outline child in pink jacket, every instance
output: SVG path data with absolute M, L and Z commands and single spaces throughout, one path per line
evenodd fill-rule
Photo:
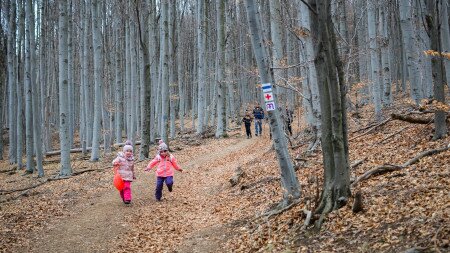
M 119 152 L 117 157 L 112 162 L 114 167 L 120 175 L 124 181 L 124 188 L 120 191 L 120 195 L 123 201 L 127 205 L 131 203 L 132 196 L 131 193 L 131 182 L 136 179 L 134 171 L 134 163 L 133 148 L 128 140 L 123 148 L 123 152 Z
M 157 177 L 156 187 L 155 192 L 155 197 L 157 201 L 160 201 L 162 197 L 162 193 L 164 182 L 165 182 L 170 193 L 172 191 L 174 170 L 175 169 L 181 172 L 183 171 L 178 164 L 174 156 L 168 152 L 168 146 L 163 142 L 161 142 L 158 148 L 158 153 L 152 161 L 148 165 L 145 170 L 146 171 L 150 170 L 157 165 L 156 173 Z

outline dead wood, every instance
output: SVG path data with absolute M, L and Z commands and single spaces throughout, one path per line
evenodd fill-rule
M 391 119 L 389 119 L 389 118 L 379 123 L 372 124 L 363 128 L 357 130 L 351 133 L 356 133 L 369 129 L 369 131 L 373 128 L 375 128 L 385 124 L 389 122 Z
M 407 126 L 389 135 L 380 141 L 373 145 L 377 145 L 382 143 L 386 140 L 403 131 L 411 127 L 412 126 Z
M 420 124 L 428 124 L 433 122 L 434 120 L 434 118 L 422 118 L 414 117 L 409 115 L 405 115 L 392 113 L 391 116 L 392 120 L 393 119 L 404 121 L 411 123 Z
M 370 133 L 376 129 L 377 128 L 384 125 L 393 119 L 388 118 L 390 119 L 387 119 L 375 125 L 370 127 L 367 131 L 357 136 L 355 136 L 349 139 L 349 141 L 353 140 L 366 135 Z M 356 131 L 356 132 L 360 132 L 358 131 L 360 130 Z
M 45 156 L 48 157 L 52 156 L 59 155 L 61 154 L 61 150 L 55 150 L 53 151 L 49 151 L 45 153 Z M 70 153 L 79 153 L 83 152 L 83 149 L 81 148 L 73 148 L 75 149 L 70 149 Z M 125 143 L 116 143 L 112 146 L 117 147 L 121 147 L 125 145 Z M 87 146 L 86 151 L 91 151 L 92 149 L 92 147 L 88 147 Z M 140 141 L 136 141 L 135 144 L 136 145 L 140 145 L 141 143 Z M 103 149 L 104 147 L 105 146 L 100 146 L 100 149 Z
M 231 178 L 230 179 L 229 181 L 232 187 L 236 186 L 239 182 L 241 178 L 242 177 L 246 174 L 245 173 L 242 169 L 241 167 L 237 167 L 235 171 L 235 175 Z
M 363 206 L 362 195 L 361 191 L 357 191 L 355 195 L 353 204 L 352 208 L 352 212 L 355 213 L 359 213 L 357 212 L 363 211 Z
M 0 173 L 6 173 L 10 172 L 15 171 L 18 169 L 16 168 L 12 168 L 14 169 L 5 170 L 1 170 Z
M 367 179 L 375 175 L 381 175 L 390 172 L 400 170 L 406 167 L 416 163 L 421 159 L 424 157 L 434 155 L 445 151 L 449 149 L 450 149 L 450 145 L 449 145 L 442 148 L 425 151 L 424 151 L 420 153 L 415 157 L 409 160 L 403 164 L 401 165 L 393 165 L 387 164 L 379 166 L 373 169 L 366 172 L 362 175 L 355 179 L 355 180 L 352 184 L 353 186 L 357 184 L 359 182 Z
M 351 169 L 352 167 L 352 169 L 358 166 L 367 160 L 367 156 L 366 158 L 359 160 L 354 161 L 350 166 Z
M 267 177 L 255 182 L 251 183 L 247 185 L 242 185 L 240 189 L 241 190 L 251 189 L 252 188 L 261 184 L 268 183 L 277 180 L 281 179 L 278 177 Z
M 46 183 L 51 181 L 55 181 L 60 180 L 72 178 L 74 176 L 80 175 L 85 173 L 87 172 L 104 170 L 102 169 L 86 169 L 88 170 L 84 170 L 75 172 L 72 173 L 72 176 L 64 176 L 64 177 L 57 175 L 55 175 L 46 179 L 41 182 L 31 186 L 23 188 L 8 190 L 1 190 L 0 188 L 0 195 L 4 195 L 14 193 L 14 192 L 25 191 L 30 190 L 45 184 Z
M 267 220 L 268 219 L 272 216 L 280 214 L 286 211 L 291 209 L 291 208 L 295 206 L 299 203 L 300 203 L 300 200 L 296 200 L 286 206 L 281 208 L 277 208 L 271 211 L 265 213 L 261 216 L 265 216 Z

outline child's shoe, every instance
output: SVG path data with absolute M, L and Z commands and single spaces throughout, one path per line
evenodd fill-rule
M 131 201 L 127 200 L 124 200 L 124 203 L 127 205 L 131 204 Z

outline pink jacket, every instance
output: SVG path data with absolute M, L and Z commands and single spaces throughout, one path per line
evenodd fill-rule
M 113 167 L 115 163 L 118 163 L 118 172 L 121 176 L 123 180 L 128 181 L 133 181 L 134 177 L 135 177 L 134 170 L 134 163 L 133 158 L 127 159 L 123 153 L 119 152 L 118 156 L 113 160 Z
M 174 172 L 173 168 L 177 170 L 182 171 L 175 158 L 171 153 L 169 157 L 161 157 L 158 153 L 155 157 L 148 165 L 146 169 L 146 170 L 150 170 L 157 165 L 156 175 L 159 177 L 166 177 L 173 176 Z

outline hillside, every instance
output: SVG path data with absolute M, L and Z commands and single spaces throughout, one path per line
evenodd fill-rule
M 131 206 L 124 206 L 111 183 L 113 175 L 110 164 L 115 155 L 104 157 L 101 162 L 92 163 L 77 153 L 72 156 L 72 166 L 77 175 L 68 179 L 50 180 L 59 170 L 58 157 L 48 157 L 45 162 L 46 177 L 42 179 L 11 169 L 6 161 L 2 161 L 0 177 L 0 252 L 304 252 L 402 252 L 413 248 L 418 252 L 444 252 L 449 250 L 450 218 L 449 163 L 450 151 L 446 150 L 420 159 L 411 165 L 363 180 L 352 187 L 352 194 L 361 191 L 364 211 L 355 214 L 351 211 L 353 199 L 343 208 L 330 214 L 320 231 L 316 231 L 311 225 L 304 227 L 305 215 L 303 210 L 313 210 L 322 182 L 322 156 L 320 151 L 305 153 L 309 138 L 298 115 L 294 125 L 294 132 L 299 134 L 291 140 L 296 147 L 291 154 L 300 167 L 296 172 L 302 188 L 301 202 L 281 213 L 270 216 L 262 215 L 281 199 L 278 164 L 268 135 L 268 124 L 264 125 L 264 136 L 245 139 L 244 129 L 236 130 L 226 139 L 199 139 L 187 134 L 172 142 L 174 153 L 185 172 L 175 174 L 174 191 L 170 193 L 164 188 L 163 202 L 154 201 L 155 173 L 143 171 L 148 161 L 136 162 L 137 180 L 132 186 L 133 202 Z M 414 124 L 388 118 L 391 113 L 405 114 L 412 110 L 410 104 L 400 103 L 384 112 L 385 118 L 382 124 L 370 121 L 372 108 L 363 108 L 357 118 L 349 115 L 350 164 L 359 163 L 352 167 L 351 176 L 355 179 L 370 170 L 382 165 L 401 165 L 425 151 L 444 148 L 449 145 L 450 137 L 437 141 L 431 140 L 433 124 Z M 239 166 L 245 173 L 237 185 L 231 186 L 229 181 Z M 433 114 L 425 114 L 417 117 L 431 117 Z

